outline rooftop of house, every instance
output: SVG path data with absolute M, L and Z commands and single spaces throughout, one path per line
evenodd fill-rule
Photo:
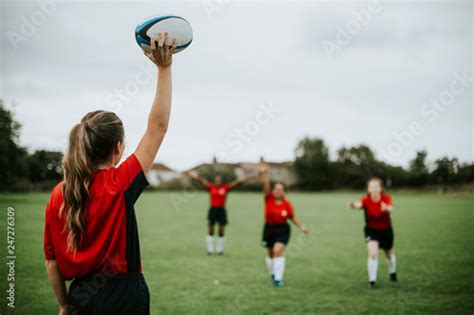
M 166 165 L 162 163 L 154 163 L 151 167 L 150 171 L 151 170 L 160 171 L 167 171 L 174 172 L 176 171 L 170 168 Z
M 215 157 L 212 162 L 213 163 L 203 163 L 195 166 L 190 170 L 195 170 L 201 168 L 201 167 L 216 166 L 220 166 L 234 168 L 240 168 L 244 170 L 253 171 L 258 171 L 260 164 L 260 162 L 245 162 L 231 163 L 219 162 Z M 270 168 L 278 169 L 279 168 L 285 168 L 289 166 L 291 162 L 268 162 L 267 160 L 267 164 L 268 164 Z

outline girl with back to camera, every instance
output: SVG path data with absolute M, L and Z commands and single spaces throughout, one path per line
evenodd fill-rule
M 397 282 L 396 265 L 396 258 L 393 249 L 394 235 L 390 218 L 390 214 L 393 210 L 391 198 L 384 190 L 383 182 L 380 178 L 374 177 L 368 181 L 367 194 L 361 197 L 360 200 L 351 202 L 350 207 L 354 209 L 364 209 L 366 225 L 364 229 L 367 244 L 368 254 L 368 260 L 367 264 L 369 281 L 369 288 L 373 288 L 376 284 L 378 267 L 378 251 L 379 247 L 383 249 L 388 261 L 390 281 Z
M 89 113 L 70 131 L 68 148 L 63 160 L 64 180 L 53 189 L 45 214 L 44 247 L 48 277 L 60 308 L 60 314 L 150 314 L 150 294 L 142 273 L 138 233 L 134 205 L 142 192 L 148 184 L 144 174 L 150 169 L 167 130 L 170 115 L 172 87 L 171 72 L 172 54 L 176 47 L 176 40 L 170 47 L 168 33 L 159 34 L 158 41 L 151 39 L 151 53 L 146 55 L 158 67 L 158 75 L 155 98 L 151 107 L 146 130 L 135 151 L 122 163 L 116 167 L 124 152 L 124 130 L 122 122 L 113 112 L 99 111 Z M 73 280 L 68 291 L 65 280 Z
M 283 277 L 285 268 L 286 260 L 283 253 L 288 243 L 290 236 L 290 227 L 287 221 L 289 219 L 307 235 L 309 231 L 305 225 L 295 218 L 293 206 L 286 198 L 286 188 L 284 183 L 278 181 L 271 187 L 268 171 L 268 164 L 261 161 L 260 170 L 261 177 L 263 184 L 263 189 L 265 204 L 265 222 L 262 240 L 262 245 L 268 249 L 268 254 L 265 258 L 268 271 L 275 287 L 279 287 L 283 285 Z

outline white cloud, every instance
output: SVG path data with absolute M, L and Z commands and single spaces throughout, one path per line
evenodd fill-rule
M 30 148 L 63 149 L 69 129 L 86 111 L 107 106 L 107 96 L 126 86 L 147 63 L 134 42 L 133 31 L 136 23 L 149 15 L 161 12 L 174 12 L 184 16 L 192 23 L 195 38 L 189 50 L 176 55 L 174 69 L 174 105 L 170 130 L 158 158 L 176 168 L 184 168 L 209 159 L 216 153 L 226 148 L 226 140 L 232 132 L 253 118 L 261 101 L 269 101 L 281 107 L 281 112 L 240 151 L 231 155 L 234 160 L 257 160 L 261 155 L 274 160 L 292 159 L 297 140 L 306 135 L 323 137 L 333 151 L 342 145 L 368 144 L 380 155 L 395 133 L 417 118 L 423 104 L 439 94 L 451 82 L 453 73 L 466 70 L 472 77 L 472 5 L 468 3 L 443 4 L 428 2 L 379 2 L 383 9 L 333 58 L 329 58 L 320 45 L 323 40 L 332 40 L 340 27 L 350 19 L 354 11 L 366 7 L 366 3 L 296 2 L 248 2 L 222 1 L 210 11 L 206 11 L 205 2 L 147 2 L 136 4 L 129 2 L 108 2 L 100 3 L 63 1 L 28 40 L 13 48 L 7 36 L 7 31 L 21 29 L 23 17 L 28 17 L 38 10 L 36 2 L 2 3 L 2 97 L 9 101 L 16 100 L 16 116 L 23 124 L 21 141 Z M 473 161 L 472 87 L 463 94 L 400 155 L 389 162 L 404 164 L 413 157 L 417 149 L 427 149 L 432 159 L 444 155 L 457 156 L 464 161 Z M 130 151 L 138 143 L 154 93 L 153 79 L 125 102 L 119 112 L 126 125 L 127 141 Z

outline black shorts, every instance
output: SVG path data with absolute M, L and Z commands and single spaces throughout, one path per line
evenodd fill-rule
M 224 208 L 216 208 L 212 207 L 209 209 L 207 221 L 208 220 L 208 225 L 215 225 L 213 224 L 217 223 L 220 225 L 227 225 L 228 223 L 226 209 Z
M 266 223 L 263 230 L 262 245 L 263 247 L 272 248 L 275 243 L 282 243 L 286 245 L 289 241 L 290 235 L 291 230 L 289 224 L 285 223 L 286 224 L 277 224 L 271 225 Z
M 116 274 L 98 274 L 76 279 L 70 284 L 68 295 L 68 315 L 73 315 L 92 314 L 96 315 L 141 314 L 146 315 L 150 314 L 150 295 L 148 287 L 142 274 L 140 273 L 120 273 Z
M 378 241 L 379 243 L 379 247 L 385 250 L 389 250 L 393 248 L 394 240 L 394 235 L 393 230 L 392 228 L 384 229 L 378 230 L 380 229 L 375 229 L 367 227 L 366 228 L 365 226 L 364 231 L 366 242 L 373 241 Z

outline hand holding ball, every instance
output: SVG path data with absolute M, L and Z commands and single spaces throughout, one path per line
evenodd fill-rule
M 145 55 L 155 64 L 160 68 L 168 68 L 172 63 L 172 55 L 176 48 L 176 39 L 173 39 L 171 47 L 169 44 L 169 36 L 166 32 L 163 40 L 163 36 L 160 32 L 158 35 L 158 41 L 156 41 L 154 37 L 151 37 L 151 51 L 149 52 L 144 51 Z
M 173 49 L 172 54 L 178 53 L 188 47 L 191 43 L 193 38 L 193 34 L 191 26 L 187 20 L 178 16 L 168 15 L 166 16 L 161 16 L 148 19 L 136 26 L 135 33 L 135 37 L 138 45 L 147 53 L 151 53 L 152 49 L 152 38 L 158 41 L 158 46 L 163 49 L 167 47 L 162 46 L 159 41 L 159 33 L 164 34 L 168 33 L 169 38 L 176 40 L 176 47 Z M 164 45 L 170 45 L 166 48 L 171 48 L 172 41 L 169 42 Z

